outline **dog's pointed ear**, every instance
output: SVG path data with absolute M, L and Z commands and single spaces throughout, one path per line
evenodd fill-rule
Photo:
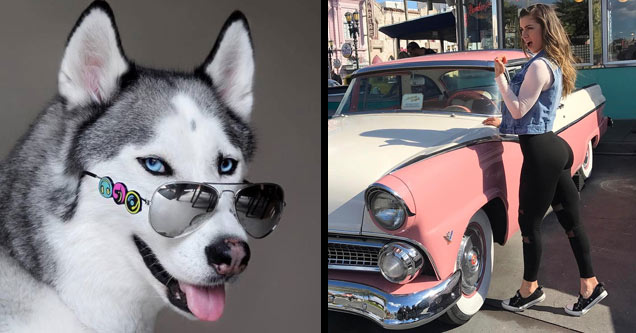
M 224 24 L 212 50 L 204 62 L 195 72 L 207 76 L 211 81 L 224 103 L 240 117 L 245 121 L 249 120 L 253 104 L 253 91 L 254 64 L 253 47 L 248 22 L 244 15 L 239 11 L 234 11 Z
M 122 50 L 112 10 L 105 1 L 96 0 L 81 15 L 69 36 L 58 76 L 58 86 L 59 92 L 67 101 L 67 105 L 73 106 L 94 103 L 103 103 L 109 100 L 118 88 L 118 81 L 122 74 L 128 70 L 129 64 Z

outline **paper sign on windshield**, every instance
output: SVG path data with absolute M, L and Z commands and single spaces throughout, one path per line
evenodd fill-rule
M 420 110 L 422 109 L 423 101 L 423 94 L 421 93 L 411 93 L 409 94 L 404 94 L 402 98 L 402 100 L 401 109 L 406 110 Z

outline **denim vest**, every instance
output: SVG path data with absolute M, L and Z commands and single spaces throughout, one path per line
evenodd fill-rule
M 513 119 L 506 105 L 502 101 L 502 121 L 498 131 L 505 134 L 540 134 L 551 131 L 556 114 L 557 108 L 560 103 L 562 92 L 562 73 L 561 69 L 545 57 L 545 52 L 542 50 L 525 64 L 522 67 L 510 81 L 509 86 L 513 93 L 518 96 L 522 82 L 531 63 L 539 59 L 544 60 L 552 72 L 554 81 L 550 88 L 541 92 L 536 102 L 526 114 L 521 119 Z

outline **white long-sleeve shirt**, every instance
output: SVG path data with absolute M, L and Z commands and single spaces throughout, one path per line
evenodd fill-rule
M 512 118 L 519 119 L 523 117 L 532 107 L 536 103 L 541 92 L 550 88 L 554 80 L 551 69 L 548 66 L 545 61 L 537 60 L 530 64 L 520 88 L 518 97 L 511 89 L 503 74 L 498 75 L 495 79 L 498 86 L 504 102 L 511 114 Z

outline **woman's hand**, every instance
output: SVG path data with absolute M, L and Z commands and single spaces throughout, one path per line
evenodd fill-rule
M 505 71 L 505 65 L 503 64 L 507 63 L 507 60 L 505 56 L 501 59 L 498 57 L 497 56 L 494 60 L 495 64 L 495 77 L 499 76 L 501 74 Z
M 499 118 L 494 117 L 490 117 L 488 118 L 482 122 L 482 124 L 487 125 L 496 126 L 494 127 L 499 127 L 501 123 L 501 119 Z

